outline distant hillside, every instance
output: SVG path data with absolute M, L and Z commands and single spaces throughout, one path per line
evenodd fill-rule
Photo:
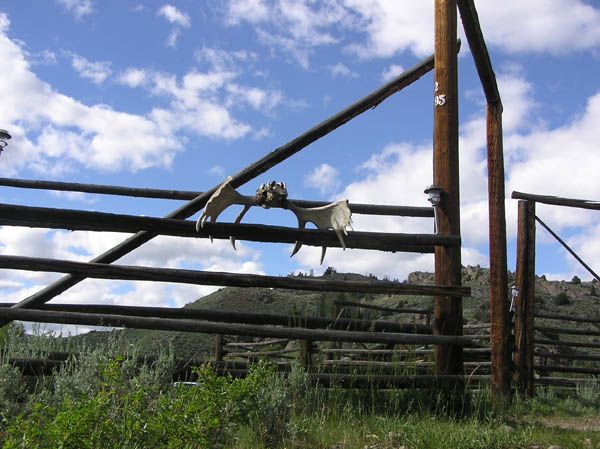
M 188 304 L 183 308 L 205 308 L 210 310 L 332 316 L 333 312 L 333 301 L 338 300 L 361 302 L 387 307 L 433 309 L 433 298 L 429 297 L 326 292 L 318 293 L 279 289 L 255 288 L 224 288 Z M 108 336 L 125 344 L 135 344 L 143 353 L 155 353 L 162 348 L 172 348 L 177 357 L 207 356 L 211 351 L 214 337 L 209 335 L 175 332 L 128 329 L 111 332 L 95 332 L 70 338 L 93 346 L 105 342 Z M 600 316 L 600 284 L 596 282 L 581 282 L 576 278 L 572 281 L 549 281 L 543 277 L 536 277 L 536 308 L 541 311 L 575 315 Z M 463 284 L 472 288 L 472 296 L 463 300 L 465 323 L 489 322 L 489 292 L 488 288 L 489 270 L 484 268 L 469 266 L 463 268 Z M 359 315 L 364 318 L 375 318 L 384 316 L 388 319 L 404 322 L 414 321 L 423 322 L 426 317 L 412 314 L 393 314 L 365 310 Z M 420 284 L 433 284 L 433 273 L 415 272 L 409 275 L 406 282 Z M 330 269 L 324 277 L 340 279 L 365 279 L 369 277 L 352 273 L 337 273 Z M 509 283 L 514 282 L 514 274 L 509 272 Z M 347 309 L 348 316 L 358 313 Z

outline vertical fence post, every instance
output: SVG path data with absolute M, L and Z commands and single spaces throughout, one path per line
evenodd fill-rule
M 499 101 L 488 105 L 487 110 L 487 144 L 488 178 L 490 273 L 490 310 L 491 332 L 490 336 L 491 354 L 491 379 L 492 395 L 495 400 L 509 400 L 511 391 L 511 371 L 510 367 L 511 355 L 510 323 L 508 293 L 507 258 L 504 171 L 502 129 L 502 105 Z
M 221 334 L 217 334 L 215 335 L 214 346 L 214 361 L 219 362 L 223 361 L 223 335 Z
M 523 396 L 534 397 L 534 372 L 533 368 L 534 356 L 534 311 L 535 289 L 535 202 L 519 201 L 518 208 L 517 253 L 516 278 L 515 285 L 518 291 L 515 303 L 515 323 L 514 327 L 515 337 L 515 343 L 514 362 L 516 371 L 515 375 L 518 392 Z
M 435 0 L 435 47 L 434 64 L 435 68 L 434 101 L 433 171 L 434 183 L 442 188 L 441 202 L 437 207 L 437 229 L 439 234 L 449 234 L 460 235 L 460 204 L 459 183 L 457 65 L 457 9 L 456 0 Z M 444 295 L 435 297 L 435 315 L 434 333 L 438 335 L 462 335 L 462 300 L 458 298 Z M 447 248 L 435 246 L 435 282 L 439 285 L 456 286 L 461 285 L 461 248 Z M 449 345 L 437 345 L 435 351 L 436 367 L 438 374 L 463 374 L 463 352 L 461 346 Z

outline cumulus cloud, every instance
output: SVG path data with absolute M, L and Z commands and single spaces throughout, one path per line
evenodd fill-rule
M 339 62 L 334 65 L 328 66 L 328 69 L 333 77 L 347 77 L 354 78 L 358 77 L 358 74 L 347 67 L 345 64 Z
M 175 47 L 177 40 L 181 33 L 181 28 L 189 28 L 191 25 L 191 20 L 189 16 L 172 5 L 168 4 L 163 6 L 158 10 L 157 15 L 164 18 L 174 26 L 169 35 L 166 42 L 166 47 Z
M 329 164 L 323 163 L 315 168 L 305 176 L 304 185 L 307 187 L 317 189 L 322 193 L 331 192 L 338 188 L 340 184 L 339 177 L 339 172 Z
M 195 58 L 200 62 L 204 62 L 208 63 L 212 70 L 219 71 L 238 71 L 240 63 L 253 63 L 257 58 L 256 53 L 245 50 L 239 50 L 229 51 L 218 48 L 204 46 L 195 52 Z
M 227 22 L 235 26 L 245 22 L 254 27 L 260 39 L 268 45 L 279 48 L 290 54 L 305 68 L 309 67 L 309 58 L 315 48 L 340 42 L 351 52 L 363 58 L 385 58 L 408 51 L 421 58 L 433 52 L 433 2 L 397 2 L 385 0 L 332 0 L 325 2 L 292 2 L 288 0 L 256 0 L 249 2 L 229 0 L 227 12 Z M 533 0 L 525 2 L 518 0 L 508 0 L 504 2 L 482 2 L 477 4 L 480 19 L 488 45 L 513 53 L 531 53 L 540 52 L 558 54 L 568 51 L 597 49 L 600 44 L 600 9 L 582 0 Z
M 231 101 L 232 91 L 242 90 L 246 105 L 268 113 L 282 101 L 282 94 L 278 91 L 265 90 L 251 86 L 244 86 L 234 83 L 240 72 L 226 70 L 202 72 L 192 69 L 181 77 L 131 66 L 114 78 L 124 86 L 145 88 L 154 96 L 167 99 L 166 107 L 156 107 L 144 114 L 135 114 L 116 110 L 105 104 L 89 105 L 59 92 L 33 72 L 26 53 L 18 43 L 8 37 L 10 22 L 6 14 L 0 14 L 0 41 L 0 56 L 11 62 L 3 73 L 3 82 L 0 88 L 4 106 L 0 112 L 0 120 L 13 136 L 11 143 L 11 157 L 4 157 L 3 168 L 5 175 L 12 176 L 26 169 L 38 173 L 57 175 L 72 172 L 78 167 L 111 171 L 123 170 L 136 171 L 154 167 L 168 167 L 177 153 L 182 150 L 182 140 L 176 133 L 186 130 L 209 138 L 232 140 L 251 134 L 252 128 L 234 117 L 230 109 L 239 106 Z M 80 56 L 70 54 L 76 69 L 94 82 L 105 82 L 111 70 L 108 64 L 91 62 Z
M 189 28 L 191 25 L 191 21 L 189 16 L 178 9 L 172 5 L 168 4 L 163 6 L 158 10 L 157 14 L 163 17 L 172 24 L 185 28 Z
M 244 23 L 248 23 L 255 27 L 259 39 L 266 45 L 281 52 L 283 56 L 296 62 L 306 70 L 310 65 L 309 59 L 315 47 L 329 46 L 339 42 L 336 30 L 341 28 L 351 20 L 350 11 L 337 2 L 333 1 L 322 3 L 317 2 L 311 3 L 284 0 L 270 1 L 254 0 L 249 2 L 233 0 L 228 3 L 226 21 L 232 25 L 238 25 Z
M 92 0 L 57 0 L 58 3 L 67 11 L 72 14 L 75 18 L 79 20 L 86 16 L 94 12 L 93 4 Z
M 131 87 L 137 87 L 141 86 L 145 84 L 148 78 L 148 74 L 145 70 L 137 68 L 129 68 L 118 75 L 117 79 L 117 83 L 125 85 Z
M 383 71 L 381 77 L 382 81 L 386 82 L 390 81 L 395 78 L 402 74 L 404 72 L 404 68 L 401 66 L 396 64 L 392 64 Z
M 76 54 L 71 54 L 72 67 L 78 72 L 80 76 L 91 81 L 96 84 L 101 84 L 112 74 L 111 63 L 107 61 L 98 61 L 92 62 L 81 56 Z

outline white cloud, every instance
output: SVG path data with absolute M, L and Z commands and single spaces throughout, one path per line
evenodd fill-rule
M 250 125 L 236 119 L 229 108 L 244 106 L 231 102 L 231 89 L 244 89 L 245 104 L 267 113 L 282 101 L 282 93 L 249 86 L 241 86 L 234 83 L 240 72 L 214 70 L 206 72 L 192 70 L 181 77 L 139 68 L 130 67 L 116 77 L 118 83 L 132 87 L 145 87 L 152 95 L 167 98 L 167 107 L 156 107 L 145 114 L 133 114 L 116 110 L 107 105 L 97 104 L 89 105 L 57 91 L 49 84 L 39 79 L 32 70 L 25 51 L 2 31 L 0 37 L 0 56 L 12 62 L 3 71 L 3 82 L 0 86 L 4 106 L 0 112 L 0 120 L 13 136 L 9 153 L 3 156 L 3 168 L 5 175 L 12 176 L 26 169 L 38 173 L 57 175 L 71 172 L 80 167 L 110 171 L 124 170 L 137 171 L 152 167 L 169 167 L 174 157 L 182 148 L 182 139 L 176 133 L 185 131 L 216 139 L 236 139 L 253 133 Z M 97 82 L 105 81 L 110 69 L 106 63 L 92 63 L 78 56 L 69 54 L 82 74 Z M 6 14 L 0 14 L 0 29 L 8 30 L 10 22 Z
M 340 28 L 351 20 L 348 10 L 336 1 L 323 2 L 299 2 L 291 0 L 259 1 L 244 2 L 237 0 L 233 0 L 228 2 L 227 15 L 228 24 L 237 25 L 246 22 L 255 26 L 258 38 L 265 44 L 280 51 L 285 58 L 289 57 L 305 69 L 309 68 L 309 58 L 315 47 L 328 46 L 338 43 L 339 39 L 335 34 L 335 29 Z
M 268 20 L 269 10 L 264 0 L 231 0 L 228 5 L 228 17 L 229 23 L 233 25 L 238 24 L 243 21 L 247 21 L 254 24 Z
M 282 102 L 284 98 L 283 94 L 277 90 L 269 91 L 254 87 L 243 86 L 232 83 L 227 86 L 227 90 L 230 94 L 229 103 L 232 105 L 236 103 L 241 102 L 248 104 L 252 109 L 267 113 L 271 111 Z
M 359 77 L 357 73 L 349 69 L 347 66 L 340 62 L 339 62 L 334 65 L 328 67 L 330 72 L 333 77 L 347 77 L 354 78 Z
M 131 87 L 137 87 L 141 86 L 145 84 L 148 78 L 147 71 L 142 69 L 134 68 L 128 68 L 117 77 L 117 82 L 124 85 Z
M 219 165 L 215 165 L 208 170 L 209 172 L 210 173 L 215 175 L 219 177 L 223 177 L 225 173 L 225 170 Z
M 598 167 L 600 167 L 600 143 L 597 129 L 600 122 L 600 91 L 589 98 L 584 112 L 569 123 L 554 129 L 538 128 L 527 134 L 516 134 L 509 137 L 506 146 L 509 154 L 510 170 L 507 187 L 512 190 L 574 198 L 586 197 L 590 199 L 600 198 L 600 184 L 598 180 Z M 571 226 L 590 226 L 595 218 L 585 211 L 576 209 L 553 207 L 541 207 L 541 211 L 552 219 L 560 228 Z
M 256 53 L 245 50 L 228 51 L 222 49 L 203 46 L 203 47 L 195 52 L 194 57 L 200 62 L 208 62 L 212 70 L 217 71 L 226 71 L 237 72 L 239 63 L 243 63 L 254 62 L 257 58 Z
M 191 25 L 191 21 L 189 16 L 172 5 L 168 4 L 163 6 L 158 10 L 157 15 L 164 18 L 174 26 L 167 39 L 165 45 L 171 48 L 175 48 L 178 39 L 181 33 L 181 28 L 189 28 Z
M 338 188 L 340 183 L 339 178 L 339 172 L 331 165 L 324 163 L 315 168 L 305 176 L 304 184 L 308 187 L 318 189 L 322 193 L 331 192 Z
M 79 20 L 86 16 L 90 14 L 94 11 L 93 4 L 92 0 L 57 0 L 60 5 L 77 19 Z
M 396 64 L 392 64 L 383 71 L 381 77 L 382 81 L 386 82 L 390 81 L 395 78 L 402 74 L 404 72 L 404 68 L 401 66 Z
M 96 84 L 101 84 L 112 74 L 111 63 L 107 61 L 99 61 L 93 62 L 88 60 L 81 56 L 75 54 L 71 54 L 72 64 L 73 68 L 80 74 L 80 76 L 91 81 Z
M 176 28 L 170 32 L 170 33 L 165 43 L 166 46 L 171 48 L 175 48 L 176 47 L 177 39 L 179 38 L 180 34 L 180 30 Z
M 255 27 L 258 36 L 265 44 L 280 48 L 289 54 L 305 68 L 309 68 L 309 59 L 314 49 L 340 41 L 344 43 L 347 49 L 363 58 L 386 58 L 404 52 L 410 52 L 422 58 L 433 52 L 433 2 L 402 2 L 386 0 L 332 0 L 325 2 L 294 2 L 282 0 L 243 2 L 238 0 L 230 0 L 227 11 L 227 18 L 230 24 L 235 25 L 246 22 Z M 508 0 L 504 2 L 485 1 L 477 4 L 484 35 L 489 45 L 512 53 L 528 53 L 539 52 L 559 54 L 569 51 L 597 49 L 600 45 L 600 10 L 592 4 L 579 0 L 531 0 L 526 2 L 519 0 Z
M 172 5 L 168 4 L 163 6 L 158 10 L 157 15 L 164 17 L 168 21 L 172 24 L 184 28 L 189 28 L 191 25 L 191 21 L 189 15 L 181 11 Z

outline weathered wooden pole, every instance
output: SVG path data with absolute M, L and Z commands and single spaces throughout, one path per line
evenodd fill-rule
M 441 202 L 437 207 L 437 229 L 439 234 L 449 234 L 460 235 L 459 153 L 458 148 L 457 41 L 457 17 L 456 0 L 435 0 L 435 44 L 434 65 L 435 69 L 434 130 L 433 148 L 434 158 L 433 172 L 434 184 L 442 188 Z M 462 298 L 445 295 L 435 296 L 435 315 L 434 333 L 438 335 L 462 335 Z M 440 285 L 453 286 L 461 286 L 461 257 L 460 248 L 446 248 L 435 246 L 435 282 Z M 453 345 L 438 345 L 435 350 L 437 371 L 439 375 L 463 374 L 463 352 L 461 347 Z
M 466 36 L 487 101 L 487 145 L 488 179 L 489 233 L 490 286 L 491 340 L 492 361 L 491 380 L 493 399 L 509 399 L 511 385 L 510 372 L 510 326 L 507 283 L 507 259 L 506 236 L 505 201 L 502 126 L 502 105 L 495 75 L 480 25 L 478 15 L 473 0 L 457 0 Z
M 534 369 L 534 309 L 535 287 L 535 203 L 528 201 L 519 201 L 518 210 L 517 257 L 515 288 L 517 288 L 515 304 L 515 323 L 514 327 L 515 335 L 515 350 L 514 354 L 515 374 L 515 379 L 519 393 L 524 396 L 534 397 L 533 373 Z
M 511 392 L 511 371 L 510 366 L 511 354 L 510 323 L 508 291 L 505 204 L 505 190 L 502 127 L 502 105 L 499 101 L 487 105 L 487 147 L 488 181 L 489 233 L 489 247 L 490 269 L 489 279 L 490 297 L 491 347 L 492 360 L 491 379 L 492 396 L 496 400 L 509 400 Z

